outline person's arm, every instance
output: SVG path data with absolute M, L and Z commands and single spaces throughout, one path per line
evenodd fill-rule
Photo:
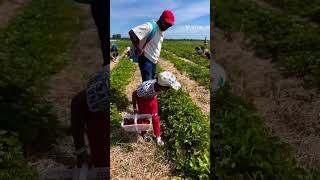
M 137 36 L 133 31 L 134 30 L 130 30 L 129 32 L 129 36 L 131 40 L 133 45 L 136 47 L 138 47 L 138 46 L 140 42 L 139 38 Z
M 133 28 L 129 31 L 129 36 L 132 42 L 132 43 L 136 48 L 137 49 L 136 54 L 138 55 L 142 53 L 142 50 L 140 50 L 139 45 L 142 39 L 146 38 L 150 33 L 152 31 L 152 27 L 147 23 L 145 23 L 141 25 Z
M 134 113 L 137 113 L 138 112 L 137 107 L 137 91 L 134 91 L 132 94 L 132 101 Z

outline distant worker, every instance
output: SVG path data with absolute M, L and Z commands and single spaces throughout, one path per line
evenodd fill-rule
M 112 46 L 110 52 L 110 57 L 111 57 L 113 62 L 117 62 L 120 58 L 119 49 L 117 45 L 116 44 L 112 44 Z
M 137 89 L 137 90 L 132 93 L 132 100 L 134 112 L 135 114 L 139 113 L 140 114 L 152 114 L 152 121 L 154 133 L 156 140 L 157 145 L 162 145 L 165 143 L 161 140 L 160 131 L 160 118 L 158 115 L 158 106 L 157 95 L 162 92 L 164 92 L 172 88 L 176 90 L 180 89 L 181 87 L 180 83 L 178 82 L 176 78 L 171 72 L 165 71 L 163 72 L 162 72 L 158 75 L 157 79 L 149 80 L 142 83 Z M 148 139 L 149 135 L 142 131 L 141 134 L 144 138 L 145 140 Z
M 137 57 L 138 55 L 138 61 L 141 73 L 142 79 L 144 81 L 153 80 L 155 75 L 156 69 L 156 65 L 158 61 L 160 55 L 162 44 L 164 37 L 164 32 L 174 24 L 174 16 L 171 10 L 165 10 L 162 14 L 157 22 L 152 21 L 143 24 L 139 26 L 135 27 L 129 31 L 129 35 L 132 42 L 133 46 L 132 50 Z
M 195 49 L 197 54 L 200 55 L 203 53 L 202 49 L 201 48 L 197 46 Z
M 205 48 L 207 45 L 207 37 L 205 37 L 204 44 Z
M 203 46 L 199 47 L 196 47 L 195 49 L 197 54 L 205 58 L 210 60 L 211 58 L 211 56 L 209 50 Z
M 202 55 L 203 57 L 209 59 L 210 61 L 211 57 L 210 53 L 208 49 L 202 46 L 201 45 Z
M 131 48 L 130 47 L 126 47 L 125 51 L 124 52 L 126 57 L 130 57 L 130 52 Z

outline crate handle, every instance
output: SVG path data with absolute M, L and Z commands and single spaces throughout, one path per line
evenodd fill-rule
M 138 131 L 137 124 L 137 114 L 135 112 L 134 117 L 134 123 L 136 131 Z

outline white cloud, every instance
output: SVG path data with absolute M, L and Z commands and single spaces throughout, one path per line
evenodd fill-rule
M 210 1 L 196 1 L 196 2 L 197 3 L 189 4 L 186 6 L 179 8 L 175 9 L 174 12 L 176 18 L 175 18 L 177 23 L 175 24 L 179 24 L 184 22 L 191 21 L 203 16 L 210 16 Z
M 180 26 L 175 26 L 169 29 L 165 32 L 165 38 L 174 39 L 182 39 L 186 38 L 199 39 L 204 39 L 206 36 L 208 40 L 209 38 L 210 40 L 210 25 L 203 26 L 199 25 L 178 25 Z

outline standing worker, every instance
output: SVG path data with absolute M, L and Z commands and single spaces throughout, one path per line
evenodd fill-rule
M 171 10 L 165 10 L 162 14 L 157 22 L 148 22 L 134 28 L 129 31 L 129 35 L 133 45 L 137 49 L 133 52 L 138 56 L 138 61 L 143 81 L 153 80 L 155 75 L 156 69 L 156 65 L 158 61 L 160 55 L 162 43 L 164 38 L 164 31 L 165 31 L 174 24 L 174 16 Z M 152 38 L 148 35 L 153 35 L 154 30 L 156 32 Z

